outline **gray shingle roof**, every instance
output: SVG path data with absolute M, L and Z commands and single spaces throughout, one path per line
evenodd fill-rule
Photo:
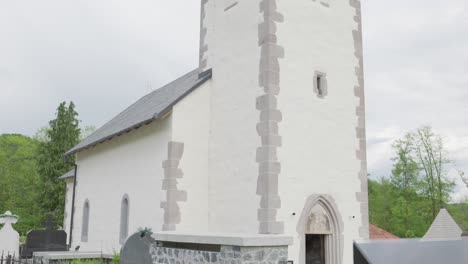
M 201 72 L 197 69 L 154 91 L 143 97 L 93 133 L 89 136 L 64 154 L 66 156 L 70 155 L 105 141 L 151 122 L 162 117 L 171 110 L 174 105 L 206 81 L 211 78 L 212 74 L 211 70 Z
M 63 180 L 66 179 L 75 177 L 75 172 L 73 168 L 72 170 L 71 170 L 67 172 L 63 175 L 58 178 L 59 179 Z
M 441 209 L 439 213 L 426 233 L 423 238 L 423 240 L 459 240 L 463 231 L 462 230 L 450 215 L 446 209 Z

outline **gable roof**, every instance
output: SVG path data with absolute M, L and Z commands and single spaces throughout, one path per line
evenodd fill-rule
M 206 81 L 206 80 L 211 79 L 212 73 L 211 69 L 203 72 L 196 69 L 168 84 L 154 91 L 143 97 L 101 127 L 85 139 L 64 154 L 65 157 L 103 142 L 117 136 L 161 118 L 170 111 L 174 105 Z
M 433 222 L 431 226 L 422 239 L 423 240 L 460 240 L 461 238 L 462 230 L 450 215 L 446 209 L 442 208 L 437 216 Z
M 369 236 L 371 240 L 377 240 L 394 239 L 398 239 L 400 238 L 374 225 L 370 224 L 369 225 Z
M 73 169 L 69 171 L 64 174 L 58 178 L 58 179 L 62 180 L 71 178 L 75 177 L 75 170 Z

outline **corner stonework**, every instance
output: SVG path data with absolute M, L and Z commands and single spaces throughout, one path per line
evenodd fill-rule
M 206 11 L 208 0 L 201 0 L 201 4 L 200 23 L 200 44 L 199 51 L 199 67 L 200 71 L 202 71 L 206 70 L 207 66 L 207 56 L 208 46 L 206 42 L 207 29 L 205 25 Z
M 361 191 L 356 193 L 357 201 L 360 203 L 361 211 L 362 224 L 359 230 L 359 235 L 363 238 L 369 238 L 368 201 L 367 165 L 365 117 L 365 104 L 363 62 L 363 50 L 361 12 L 361 4 L 360 0 L 349 0 L 350 6 L 355 9 L 355 15 L 354 19 L 356 23 L 356 29 L 352 32 L 354 41 L 355 55 L 360 64 L 355 69 L 356 76 L 358 83 L 354 88 L 355 95 L 360 102 L 356 108 L 357 123 L 356 132 L 358 143 L 358 148 L 356 151 L 356 156 L 360 163 L 359 179 L 361 184 Z
M 277 5 L 276 0 L 263 0 L 260 4 L 260 11 L 263 15 L 263 21 L 259 26 L 258 31 L 258 41 L 261 51 L 259 67 L 259 86 L 263 88 L 264 94 L 256 99 L 256 107 L 260 112 L 260 119 L 257 125 L 257 132 L 261 139 L 261 146 L 257 149 L 256 160 L 259 165 L 259 173 L 257 187 L 257 194 L 261 196 L 260 207 L 258 210 L 259 233 L 264 234 L 282 234 L 284 231 L 284 223 L 277 220 L 277 210 L 282 207 L 278 187 L 278 180 L 281 169 L 281 165 L 277 157 L 277 148 L 281 146 L 282 142 L 279 132 L 279 123 L 282 119 L 282 115 L 277 105 L 277 96 L 280 90 L 280 72 L 279 59 L 284 57 L 284 49 L 277 42 L 277 29 L 276 24 L 284 21 L 283 17 L 277 10 Z
M 161 189 L 166 191 L 166 201 L 161 202 L 161 206 L 164 210 L 164 223 L 162 229 L 164 231 L 176 231 L 176 225 L 180 223 L 181 219 L 181 214 L 178 202 L 187 201 L 187 196 L 186 192 L 178 189 L 178 179 L 183 177 L 183 171 L 179 167 L 179 163 L 183 155 L 184 147 L 184 143 L 170 141 L 168 144 L 168 159 L 162 162 L 162 166 L 164 170 L 164 177 Z

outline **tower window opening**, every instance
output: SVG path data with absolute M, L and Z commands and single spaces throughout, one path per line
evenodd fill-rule
M 326 74 L 321 72 L 317 72 L 315 73 L 314 82 L 314 91 L 319 98 L 324 98 L 327 94 L 328 93 L 327 88 L 327 83 Z
M 319 96 L 323 96 L 322 85 L 322 77 L 321 75 L 317 75 L 316 79 L 317 85 L 317 91 Z

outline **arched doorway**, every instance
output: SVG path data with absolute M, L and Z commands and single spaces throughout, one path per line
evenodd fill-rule
M 336 206 L 332 198 L 328 195 L 312 195 L 307 200 L 299 221 L 297 228 L 298 233 L 301 237 L 301 249 L 300 264 L 342 264 L 343 249 L 342 220 L 338 213 Z

